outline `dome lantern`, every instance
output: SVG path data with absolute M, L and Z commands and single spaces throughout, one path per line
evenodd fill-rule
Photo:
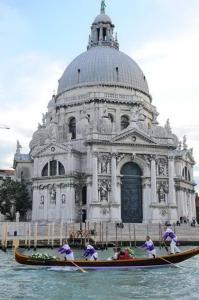
M 119 49 L 119 45 L 117 40 L 114 38 L 113 33 L 114 29 L 114 25 L 111 20 L 109 16 L 105 14 L 105 9 L 106 5 L 104 0 L 102 0 L 101 3 L 101 9 L 100 13 L 95 19 L 92 25 L 91 30 L 91 34 L 89 39 L 89 43 L 87 49 L 98 46 L 103 46 L 112 47 L 116 49 Z

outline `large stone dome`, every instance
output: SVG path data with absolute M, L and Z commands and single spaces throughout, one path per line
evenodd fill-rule
M 112 47 L 100 46 L 95 46 L 97 47 L 92 47 L 87 51 L 83 53 L 73 60 L 66 69 L 59 82 L 58 90 L 58 94 L 63 92 L 77 87 L 99 85 L 121 86 L 125 87 L 129 87 L 143 92 L 149 94 L 148 84 L 144 75 L 142 71 L 132 58 L 120 51 Z

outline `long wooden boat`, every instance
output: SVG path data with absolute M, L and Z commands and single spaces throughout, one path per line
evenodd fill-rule
M 99 260 L 95 261 L 77 260 L 73 262 L 64 260 L 35 260 L 30 256 L 22 254 L 19 250 L 15 250 L 15 258 L 18 263 L 27 265 L 48 266 L 63 266 L 74 267 L 75 264 L 78 268 L 89 269 L 97 269 L 101 270 L 112 269 L 122 269 L 145 268 L 152 268 L 163 267 L 174 266 L 179 263 L 191 258 L 199 254 L 199 247 L 189 250 L 174 255 L 170 255 L 160 256 L 155 258 L 135 258 L 132 260 Z

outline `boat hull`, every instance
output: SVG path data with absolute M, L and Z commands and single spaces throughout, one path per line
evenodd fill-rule
M 199 254 L 199 246 L 198 248 L 192 249 L 178 254 L 162 256 L 154 258 L 136 258 L 132 260 L 99 260 L 95 261 L 75 260 L 74 263 L 78 266 L 84 269 L 106 270 L 111 269 L 126 269 L 149 268 L 153 268 L 173 266 L 194 256 Z M 27 255 L 23 254 L 17 250 L 15 252 L 15 258 L 18 263 L 26 265 L 44 266 L 48 266 L 50 267 L 54 266 L 59 267 L 75 267 L 72 261 L 58 260 L 47 261 L 41 260 L 36 260 Z

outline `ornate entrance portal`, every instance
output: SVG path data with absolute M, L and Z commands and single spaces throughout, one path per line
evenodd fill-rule
M 131 162 L 124 165 L 121 170 L 122 179 L 121 194 L 121 216 L 122 222 L 127 223 L 142 223 L 142 182 L 141 175 L 142 177 L 142 172 L 140 168 L 136 163 Z

